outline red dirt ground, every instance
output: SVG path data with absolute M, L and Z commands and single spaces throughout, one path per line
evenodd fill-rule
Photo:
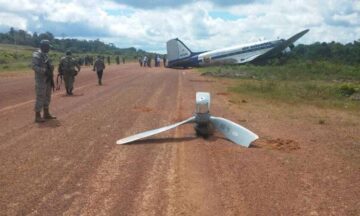
M 360 215 L 360 118 L 358 114 L 343 111 L 304 106 L 295 106 L 259 100 L 243 95 L 235 95 L 224 92 L 231 81 L 224 79 L 203 78 L 191 70 L 178 70 L 162 68 L 140 68 L 136 63 L 116 66 L 112 65 L 105 70 L 103 87 L 96 85 L 96 74 L 85 66 L 76 79 L 75 96 L 66 97 L 63 90 L 54 94 L 50 109 L 59 119 L 41 124 L 33 124 L 34 79 L 32 74 L 12 77 L 0 77 L 0 215 L 248 215 Z M 219 134 L 207 140 L 196 138 L 192 126 L 187 125 L 130 145 L 116 145 L 115 140 L 141 131 L 164 126 L 189 117 L 194 113 L 195 91 L 209 91 L 212 95 L 212 114 L 230 119 L 247 127 L 259 135 L 260 139 L 247 149 L 229 142 Z M 326 123 L 319 125 L 319 118 Z

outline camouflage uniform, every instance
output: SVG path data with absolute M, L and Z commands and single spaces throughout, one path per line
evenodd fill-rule
M 60 63 L 58 69 L 59 74 L 63 76 L 65 85 L 66 91 L 68 95 L 73 95 L 72 90 L 73 92 L 73 85 L 75 80 L 75 76 L 77 75 L 80 70 L 80 66 L 79 65 L 73 57 L 71 57 L 71 52 L 68 51 L 65 56 L 61 58 Z
M 166 62 L 167 60 L 165 56 L 164 55 L 163 60 L 164 67 L 166 67 Z
M 36 98 L 35 105 L 34 109 L 36 113 L 35 118 L 35 122 L 42 122 L 45 120 L 41 117 L 40 113 L 43 108 L 44 112 L 44 119 L 52 119 L 57 118 L 50 115 L 49 110 L 49 105 L 50 105 L 52 89 L 54 88 L 53 75 L 53 71 L 54 67 L 51 62 L 47 54 L 50 46 L 47 40 L 41 40 L 41 46 L 48 46 L 48 49 L 45 53 L 42 48 L 34 52 L 32 56 L 32 68 L 35 73 L 35 88 Z
M 147 66 L 150 67 L 151 67 L 151 63 L 152 59 L 150 55 L 147 60 Z
M 102 85 L 102 80 L 103 70 L 105 69 L 105 65 L 103 59 L 98 56 L 99 57 L 95 60 L 94 64 L 93 71 L 96 71 L 97 72 L 98 80 L 99 85 Z
M 141 67 L 143 66 L 143 64 L 142 57 L 139 57 L 138 60 Z

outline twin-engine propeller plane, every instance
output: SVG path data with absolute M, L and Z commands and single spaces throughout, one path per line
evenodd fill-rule
M 192 52 L 182 41 L 177 38 L 167 41 L 167 51 L 168 67 L 178 68 L 179 67 L 185 68 L 211 65 L 218 64 L 241 64 L 251 62 L 258 62 L 279 56 L 288 48 L 294 47 L 293 43 L 307 33 L 308 29 L 298 33 L 286 40 L 282 39 L 269 41 L 265 41 L 249 44 L 236 46 L 209 51 L 201 52 Z
M 254 133 L 238 124 L 231 121 L 223 118 L 210 115 L 210 94 L 206 92 L 196 92 L 196 108 L 195 115 L 185 120 L 171 125 L 156 129 L 147 131 L 137 134 L 131 136 L 126 138 L 121 139 L 116 142 L 118 144 L 126 144 L 141 139 L 158 134 L 177 127 L 184 124 L 191 123 L 195 123 L 195 130 L 197 135 L 206 138 L 212 135 L 215 129 L 222 133 L 226 138 L 235 143 L 245 147 L 249 147 L 249 145 L 255 140 L 259 137 Z

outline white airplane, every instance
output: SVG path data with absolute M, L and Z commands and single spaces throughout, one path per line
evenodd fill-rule
M 169 40 L 167 43 L 167 56 L 168 60 L 167 67 L 181 67 L 185 68 L 220 64 L 241 64 L 250 62 L 259 61 L 277 56 L 293 45 L 293 43 L 308 32 L 309 30 L 307 29 L 298 33 L 286 40 L 282 39 L 267 41 L 263 41 L 250 44 L 236 46 L 209 51 L 201 52 L 192 52 L 182 41 L 177 38 Z

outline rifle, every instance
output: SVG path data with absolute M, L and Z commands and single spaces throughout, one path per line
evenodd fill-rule
M 53 90 L 54 93 L 55 89 L 55 85 L 53 77 L 54 66 L 52 64 L 51 66 L 50 60 L 48 57 L 47 60 L 46 58 L 44 62 L 46 65 L 46 71 L 45 73 L 47 77 L 46 82 L 50 82 L 51 86 Z
M 61 88 L 62 83 L 63 79 L 63 75 L 59 74 L 57 75 L 56 84 L 56 90 L 60 90 Z M 60 77 L 60 81 L 59 83 L 59 79 Z

